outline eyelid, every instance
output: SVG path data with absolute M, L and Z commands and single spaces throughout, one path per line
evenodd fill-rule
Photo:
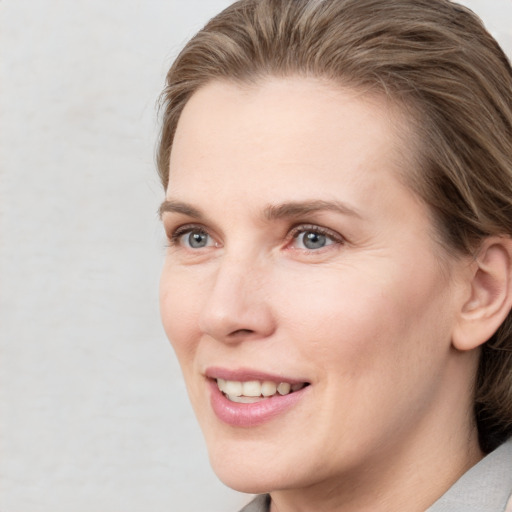
M 304 232 L 314 232 L 325 236 L 329 238 L 336 244 L 342 244 L 346 243 L 346 239 L 341 235 L 335 231 L 325 227 L 314 224 L 307 223 L 304 223 L 293 226 L 289 233 L 289 237 L 292 241 L 296 239 L 298 235 Z
M 214 238 L 207 228 L 203 225 L 195 223 L 189 223 L 180 225 L 175 228 L 168 230 L 167 235 L 168 239 L 171 246 L 179 247 L 181 245 L 180 241 L 181 237 L 193 231 L 197 231 L 205 234 L 209 236 L 214 242 L 211 246 L 218 246 L 218 242 L 215 242 Z
M 300 234 L 306 232 L 314 232 L 328 237 L 333 243 L 332 245 L 339 245 L 344 244 L 348 241 L 341 235 L 335 231 L 316 224 L 306 223 L 301 223 L 293 226 L 288 233 L 286 237 L 286 245 L 289 246 L 293 241 L 297 239 Z M 198 223 L 188 223 L 167 229 L 167 237 L 171 246 L 177 247 L 181 245 L 180 240 L 182 236 L 196 230 L 207 235 L 212 239 L 213 243 L 210 247 L 218 247 L 221 245 L 215 239 L 215 237 L 205 225 Z
M 205 227 L 199 224 L 193 223 L 188 223 L 186 224 L 180 225 L 170 230 L 170 234 L 169 238 L 174 240 L 187 233 L 193 230 L 204 231 L 202 232 L 208 233 Z

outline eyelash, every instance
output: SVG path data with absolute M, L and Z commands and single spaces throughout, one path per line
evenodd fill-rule
M 345 243 L 346 241 L 342 236 L 335 232 L 317 225 L 311 224 L 300 224 L 291 228 L 291 229 L 287 235 L 287 246 L 292 240 L 297 240 L 300 234 L 305 233 L 313 233 L 327 237 L 333 244 L 340 245 Z M 195 231 L 205 235 L 210 236 L 207 229 L 203 225 L 189 224 L 177 227 L 168 237 L 170 246 L 177 247 L 181 246 L 181 239 L 183 236 Z M 300 249 L 309 252 L 316 252 L 311 249 Z
M 299 224 L 291 229 L 289 236 L 292 240 L 296 240 L 303 233 L 313 233 L 324 236 L 334 243 L 328 245 L 339 245 L 344 244 L 345 240 L 342 236 L 337 233 L 333 231 L 317 225 L 311 224 Z M 310 249 L 301 249 L 308 252 L 316 252 Z M 317 252 L 322 249 L 318 249 Z
M 181 237 L 194 231 L 202 234 L 209 235 L 208 231 L 204 227 L 200 225 L 190 224 L 180 226 L 173 231 L 168 238 L 171 246 L 180 246 L 181 243 L 180 240 Z

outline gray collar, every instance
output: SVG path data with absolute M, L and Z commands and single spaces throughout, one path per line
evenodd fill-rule
M 242 509 L 238 512 L 267 512 L 270 507 L 270 495 L 259 495 L 252 501 Z
M 512 438 L 483 459 L 460 478 L 441 498 L 428 508 L 426 512 L 512 512 L 512 500 L 509 504 L 510 508 L 506 508 L 512 493 Z M 268 495 L 260 495 L 239 512 L 265 512 L 269 510 L 270 499 Z
M 468 471 L 437 501 L 425 512 L 504 512 L 512 492 L 512 438 L 483 459 Z

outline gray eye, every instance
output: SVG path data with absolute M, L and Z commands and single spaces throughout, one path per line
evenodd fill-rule
M 193 231 L 188 234 L 186 238 L 188 245 L 192 248 L 202 248 L 207 246 L 209 242 L 207 233 L 200 231 Z
M 328 244 L 328 239 L 326 235 L 319 233 L 311 231 L 306 231 L 298 238 L 302 238 L 302 243 L 305 248 L 310 249 L 317 249 L 322 248 Z

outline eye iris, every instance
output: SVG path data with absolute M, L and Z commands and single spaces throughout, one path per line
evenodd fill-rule
M 198 231 L 194 232 L 191 232 L 188 237 L 188 242 L 191 248 L 201 248 L 206 246 L 207 244 L 207 234 L 202 232 L 196 232 Z
M 327 239 L 326 236 L 320 233 L 312 232 L 306 232 L 303 237 L 303 243 L 306 248 L 311 249 L 316 249 L 324 247 L 326 244 Z

